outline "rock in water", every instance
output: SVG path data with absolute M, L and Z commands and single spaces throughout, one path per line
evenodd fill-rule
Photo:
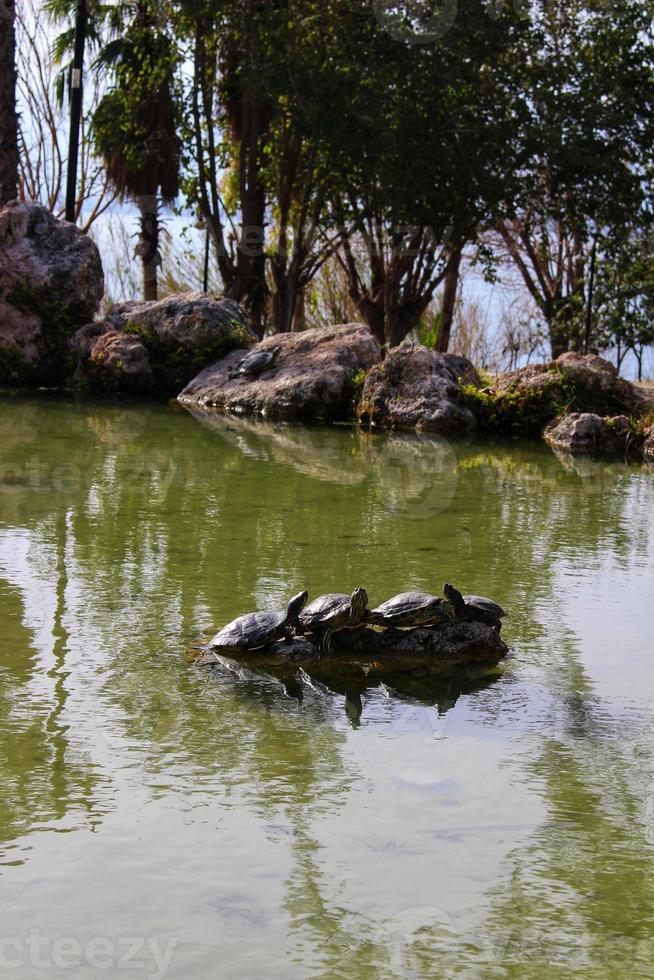
M 496 403 L 495 408 L 503 413 L 505 429 L 510 432 L 512 422 L 520 423 L 519 415 L 528 412 L 530 403 L 535 416 L 542 422 L 541 428 L 561 415 L 569 404 L 579 412 L 598 415 L 602 417 L 641 413 L 647 405 L 646 395 L 635 385 L 619 377 L 613 364 L 597 355 L 569 352 L 546 364 L 534 364 L 499 377 L 492 389 Z M 516 412 L 516 419 L 511 418 L 511 407 Z
M 36 203 L 13 202 L 0 209 L 0 383 L 23 385 L 59 385 L 66 379 L 71 367 L 69 341 L 77 329 L 96 314 L 104 292 L 104 278 L 99 252 L 92 240 L 70 223 L 56 219 L 48 210 Z
M 624 415 L 606 419 L 591 413 L 573 413 L 558 420 L 548 427 L 544 434 L 545 441 L 552 447 L 574 455 L 622 456 L 626 453 L 631 430 L 629 418 Z
M 412 429 L 434 432 L 446 437 L 465 437 L 475 432 L 475 415 L 463 400 L 460 384 L 471 384 L 479 388 L 480 382 L 476 371 L 467 359 L 453 354 L 443 354 L 406 340 L 398 347 L 390 350 L 384 362 L 368 373 L 357 409 L 357 417 L 362 424 L 389 428 Z
M 213 298 L 203 293 L 187 292 L 168 296 L 158 301 L 139 302 L 131 301 L 114 305 L 104 320 L 85 325 L 74 337 L 73 345 L 78 358 L 77 383 L 97 391 L 150 393 L 166 396 L 176 395 L 201 369 L 236 348 L 243 349 L 256 342 L 256 338 L 249 328 L 246 314 L 233 300 Z
M 424 627 L 408 630 L 389 629 L 381 631 L 365 628 L 340 631 L 334 635 L 331 652 L 321 659 L 326 662 L 359 663 L 366 661 L 373 663 L 381 662 L 399 667 L 424 666 L 445 671 L 456 670 L 474 665 L 491 665 L 499 663 L 507 654 L 508 648 L 495 629 L 481 622 L 465 622 L 460 620 L 443 627 Z M 315 661 L 320 655 L 319 643 L 313 638 L 299 637 L 291 641 L 279 641 L 261 650 L 229 655 L 230 657 L 264 669 L 286 662 L 297 665 Z M 210 650 L 197 661 L 203 666 L 217 661 L 217 656 Z
M 254 350 L 265 351 L 276 346 L 281 348 L 272 366 L 256 376 L 236 375 L 237 368 L 244 356 L 244 351 L 234 352 L 203 371 L 187 385 L 178 398 L 183 405 L 211 408 L 244 415 L 256 415 L 285 420 L 335 420 L 347 418 L 352 412 L 356 376 L 371 367 L 381 359 L 379 346 L 367 328 L 359 324 L 345 324 L 322 329 L 312 329 L 296 333 L 279 334 L 262 341 Z

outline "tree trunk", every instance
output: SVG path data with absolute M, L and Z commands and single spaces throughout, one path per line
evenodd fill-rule
M 138 205 L 140 213 L 139 224 L 139 239 L 136 251 L 140 258 L 142 265 L 143 301 L 156 301 L 158 297 L 157 271 L 161 261 L 159 249 L 159 236 L 158 203 L 156 195 L 140 195 L 138 199 Z
M 0 206 L 16 198 L 18 191 L 18 135 L 16 101 L 15 27 L 15 0 L 0 0 Z
M 306 327 L 305 289 L 299 291 L 294 314 L 292 326 L 292 332 L 302 332 Z
M 354 291 L 350 291 L 350 295 L 365 323 L 373 335 L 380 345 L 386 344 L 383 309 L 376 303 L 371 300 L 367 297 L 359 297 Z
M 463 250 L 462 245 L 456 245 L 450 255 L 444 280 L 444 289 L 441 307 L 441 313 L 436 350 L 446 353 L 449 348 L 451 333 L 459 281 L 459 273 Z

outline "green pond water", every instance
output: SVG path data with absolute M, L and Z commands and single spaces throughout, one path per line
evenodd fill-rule
M 440 977 L 654 977 L 654 474 L 645 467 L 564 462 L 542 448 L 451 446 L 440 439 L 361 435 L 344 428 L 308 430 L 195 417 L 171 406 L 95 404 L 6 396 L 0 399 L 0 977 L 318 978 Z M 313 594 L 365 585 L 374 603 L 410 587 L 439 591 L 445 580 L 497 599 L 511 612 L 504 631 L 512 655 L 489 677 L 418 682 L 415 677 L 352 691 L 301 674 L 290 684 L 225 664 L 212 672 L 193 666 L 191 648 L 231 617 L 258 607 L 276 607 L 305 587 Z

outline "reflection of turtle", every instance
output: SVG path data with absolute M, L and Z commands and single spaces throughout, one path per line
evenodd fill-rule
M 305 608 L 300 617 L 300 626 L 309 633 L 320 633 L 320 642 L 322 650 L 327 653 L 331 652 L 331 643 L 334 632 L 344 628 L 353 628 L 360 624 L 365 615 L 368 599 L 366 590 L 358 587 L 351 595 L 341 594 L 328 594 L 321 596 L 314 600 Z
M 412 591 L 398 595 L 372 610 L 366 617 L 366 623 L 388 627 L 414 627 L 440 624 L 450 622 L 454 619 L 454 613 L 450 603 L 438 597 L 424 593 Z
M 251 613 L 238 618 L 221 629 L 211 642 L 210 646 L 213 650 L 232 649 L 256 650 L 290 634 L 290 629 L 297 624 L 298 618 L 308 598 L 306 590 L 292 598 L 286 610 Z
M 457 618 L 469 621 L 483 622 L 501 632 L 501 620 L 508 615 L 499 604 L 488 598 L 472 595 L 463 596 L 453 585 L 445 583 L 443 590 L 444 594 L 453 606 Z
M 281 346 L 277 345 L 265 350 L 254 351 L 248 354 L 240 361 L 231 377 L 242 376 L 254 376 L 261 373 L 273 365 L 281 350 Z

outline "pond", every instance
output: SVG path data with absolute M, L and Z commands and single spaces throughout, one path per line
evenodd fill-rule
M 103 404 L 7 395 L 0 400 L 0 877 L 2 974 L 23 977 L 293 978 L 654 976 L 654 686 L 652 620 L 654 569 L 654 476 L 647 468 L 561 460 L 542 447 L 451 445 L 437 438 L 278 427 L 190 414 L 171 406 Z M 503 631 L 512 654 L 493 674 L 470 683 L 363 685 L 356 698 L 300 672 L 293 685 L 226 664 L 210 672 L 193 665 L 193 649 L 223 622 L 257 607 L 276 607 L 305 587 L 312 594 L 364 585 L 375 603 L 409 587 L 439 591 L 445 581 L 498 600 L 511 613 Z

